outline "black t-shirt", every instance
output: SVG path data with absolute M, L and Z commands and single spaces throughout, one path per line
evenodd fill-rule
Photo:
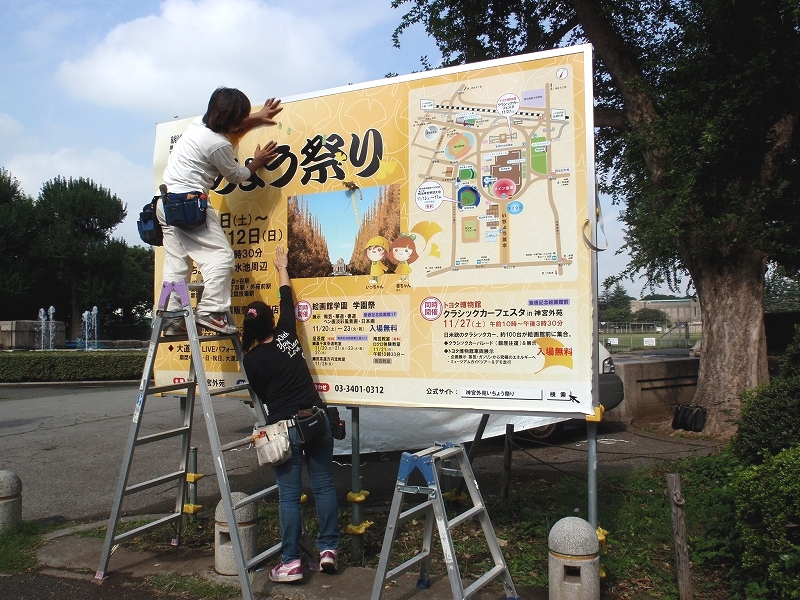
M 321 406 L 322 402 L 315 387 L 297 335 L 291 286 L 280 286 L 280 313 L 272 341 L 257 345 L 244 356 L 244 369 L 250 383 L 259 398 L 268 408 L 268 425 L 294 416 L 299 408 L 307 408 L 313 405 Z

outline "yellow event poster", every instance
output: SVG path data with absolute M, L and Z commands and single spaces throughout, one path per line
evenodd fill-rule
M 322 398 L 333 404 L 418 407 L 554 414 L 592 414 L 593 256 L 582 235 L 594 225 L 594 168 L 590 46 L 578 47 L 416 74 L 285 99 L 275 127 L 254 129 L 237 145 L 238 161 L 245 164 L 257 145 L 275 139 L 279 145 L 279 157 L 238 187 L 221 179 L 210 195 L 236 256 L 232 313 L 239 326 L 245 305 L 258 298 L 277 308 L 278 275 L 272 260 L 277 244 L 288 248 L 300 339 Z M 210 387 L 235 385 L 239 369 L 229 344 L 203 344 Z M 159 385 L 188 375 L 188 344 L 162 345 L 155 367 Z M 154 182 L 159 185 L 171 147 L 191 119 L 157 126 Z M 158 289 L 163 254 L 156 256 Z

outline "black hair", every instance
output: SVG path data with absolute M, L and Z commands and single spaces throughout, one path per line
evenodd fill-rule
M 209 101 L 207 110 L 202 120 L 209 129 L 217 133 L 233 133 L 251 112 L 251 103 L 245 94 L 238 89 L 221 87 L 214 91 Z
M 259 301 L 254 301 L 245 308 L 242 333 L 242 345 L 245 352 L 249 351 L 260 341 L 273 335 L 275 328 L 274 314 L 273 309 L 263 302 Z

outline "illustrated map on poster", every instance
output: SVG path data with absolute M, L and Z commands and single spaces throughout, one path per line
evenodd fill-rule
M 301 342 L 322 398 L 334 404 L 442 408 L 551 414 L 592 414 L 593 281 L 591 251 L 584 242 L 583 231 L 594 226 L 594 175 L 590 46 L 577 47 L 390 79 L 285 100 L 276 127 L 255 129 L 237 145 L 239 161 L 245 163 L 257 145 L 274 138 L 279 144 L 279 157 L 250 180 L 237 186 L 218 181 L 211 199 L 234 250 L 233 314 L 239 325 L 244 306 L 256 298 L 277 307 L 278 276 L 271 259 L 278 244 L 288 247 Z M 233 352 L 217 344 L 203 345 L 210 386 L 235 385 L 238 371 Z M 163 384 L 187 376 L 189 348 L 177 343 L 160 351 L 156 364 L 156 379 Z M 191 119 L 157 126 L 154 183 L 159 185 L 170 149 Z M 160 255 L 155 279 L 160 283 Z

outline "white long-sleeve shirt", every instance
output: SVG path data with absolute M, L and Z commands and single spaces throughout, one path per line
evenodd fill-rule
M 197 118 L 190 125 L 174 146 L 162 179 L 170 193 L 183 193 L 197 191 L 208 193 L 216 178 L 221 174 L 229 183 L 240 184 L 251 177 L 250 169 L 236 162 L 231 142 L 222 134 L 214 132 L 206 127 L 201 118 Z

